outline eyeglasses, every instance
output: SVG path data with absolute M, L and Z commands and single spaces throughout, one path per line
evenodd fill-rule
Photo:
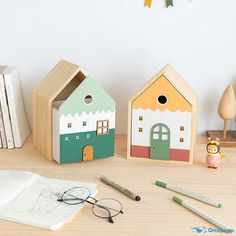
M 106 198 L 98 200 L 92 197 L 91 198 L 91 193 L 89 189 L 85 187 L 75 187 L 66 191 L 59 195 L 59 198 L 56 200 L 62 202 L 69 205 L 74 205 L 81 204 L 86 202 L 92 205 L 92 211 L 94 215 L 100 218 L 108 219 L 108 222 L 113 223 L 114 223 L 113 218 L 119 214 L 123 214 L 122 208 L 122 204 L 117 200 L 109 198 Z

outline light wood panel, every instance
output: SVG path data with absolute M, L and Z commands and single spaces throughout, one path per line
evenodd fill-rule
M 63 99 L 67 98 L 72 92 L 81 82 L 86 76 L 86 73 L 81 71 L 79 66 L 61 59 L 55 66 L 39 83 L 36 87 L 33 92 L 33 101 L 32 105 L 33 117 L 33 142 L 36 149 L 49 160 L 52 160 L 52 103 L 54 100 Z
M 229 130 L 228 129 L 226 138 L 222 137 L 224 136 L 224 131 L 222 130 L 209 130 L 206 132 L 208 137 L 215 137 L 219 138 L 221 146 L 222 147 L 236 147 L 236 131 L 234 130 Z
M 117 216 L 114 220 L 115 224 L 110 224 L 105 221 L 94 216 L 91 211 L 91 206 L 85 206 L 72 222 L 68 223 L 58 231 L 53 232 L 11 222 L 0 220 L 0 235 L 15 235 L 19 236 L 46 235 L 68 236 L 81 235 L 85 236 L 94 235 L 108 236 L 115 235 L 134 235 L 142 236 L 146 235 L 175 236 L 189 236 L 198 234 L 192 232 L 192 227 L 198 226 L 215 227 L 182 207 L 171 201 L 173 193 L 167 190 L 155 186 L 154 182 L 158 179 L 169 183 L 204 195 L 217 200 L 222 201 L 223 205 L 222 209 L 212 207 L 194 200 L 188 199 L 192 203 L 210 214 L 219 220 L 228 225 L 236 228 L 236 206 L 235 202 L 236 190 L 236 148 L 222 148 L 222 152 L 225 153 L 225 158 L 217 170 L 207 168 L 205 162 L 206 150 L 205 152 L 206 137 L 198 137 L 195 152 L 194 165 L 181 165 L 150 162 L 146 160 L 135 161 L 126 159 L 126 136 L 118 135 L 116 139 L 116 150 L 115 157 L 89 162 L 60 165 L 53 161 L 48 161 L 43 157 L 33 148 L 32 141 L 32 136 L 28 138 L 23 148 L 19 149 L 9 150 L 1 149 L 0 152 L 1 169 L 29 170 L 48 177 L 95 182 L 98 184 L 98 193 L 97 198 L 109 197 L 118 199 L 122 202 L 124 210 L 124 215 Z M 136 202 L 99 181 L 98 178 L 101 175 L 106 175 L 140 195 L 142 199 L 140 202 Z M 203 235 L 222 235 L 219 233 L 207 233 Z

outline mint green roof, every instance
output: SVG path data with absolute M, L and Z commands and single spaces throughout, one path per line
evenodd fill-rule
M 102 111 L 106 112 L 110 110 L 112 113 L 115 109 L 115 101 L 106 92 L 95 80 L 88 76 L 81 83 L 66 100 L 60 107 L 59 109 L 60 111 L 60 115 L 66 115 L 70 114 L 73 115 L 77 112 L 80 116 L 83 112 L 90 113 L 88 112 L 96 113 L 97 111 L 101 112 Z M 84 99 L 87 95 L 91 95 L 93 99 L 91 103 L 90 104 L 86 104 L 84 100 Z

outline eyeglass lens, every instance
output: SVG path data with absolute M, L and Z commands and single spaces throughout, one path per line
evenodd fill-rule
M 92 210 L 94 215 L 101 218 L 105 218 L 109 219 L 109 222 L 113 223 L 112 217 L 114 217 L 120 213 L 124 213 L 122 211 L 122 206 L 120 202 L 114 199 L 106 198 L 107 199 L 103 199 L 96 201 L 94 198 L 95 202 L 96 203 L 92 203 L 93 205 Z M 88 189 L 84 187 L 74 187 L 64 192 L 61 198 L 61 200 L 65 203 L 69 205 L 74 205 L 83 203 L 89 199 L 91 194 L 89 190 L 90 189 Z
M 114 199 L 110 199 L 106 198 L 108 199 L 102 199 L 97 201 L 94 205 L 92 209 L 94 214 L 95 215 L 101 218 L 106 218 L 113 217 L 119 214 L 120 213 L 122 213 L 122 206 L 120 202 Z
M 70 205 L 80 204 L 84 202 L 89 198 L 90 194 L 90 193 L 89 189 L 82 187 L 74 187 L 76 188 L 72 188 L 67 191 L 65 191 L 62 197 L 63 202 Z

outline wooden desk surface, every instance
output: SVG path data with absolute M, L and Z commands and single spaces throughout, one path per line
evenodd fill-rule
M 7 235 L 11 236 L 16 235 L 41 235 L 87 235 L 100 235 L 104 236 L 109 235 L 158 235 L 162 236 L 169 235 L 181 236 L 188 235 L 199 235 L 192 232 L 192 228 L 198 226 L 209 228 L 215 228 L 214 226 L 173 202 L 171 199 L 174 193 L 168 190 L 157 187 L 153 183 L 158 179 L 182 187 L 223 202 L 223 208 L 220 209 L 212 207 L 194 200 L 188 199 L 189 201 L 232 228 L 236 229 L 236 148 L 221 148 L 226 157 L 221 164 L 220 168 L 216 170 L 208 169 L 205 164 L 205 151 L 206 137 L 198 137 L 195 153 L 194 166 L 187 165 L 163 164 L 151 162 L 147 160 L 142 160 L 134 161 L 125 159 L 126 151 L 126 136 L 118 135 L 116 141 L 116 154 L 114 158 L 109 158 L 90 162 L 59 165 L 54 162 L 50 162 L 43 158 L 32 146 L 32 137 L 28 138 L 23 148 L 11 150 L 0 149 L 0 168 L 5 169 L 24 170 L 33 171 L 43 176 L 64 179 L 96 182 L 98 185 L 98 199 L 107 197 L 116 198 L 122 202 L 124 210 L 124 215 L 120 215 L 114 218 L 115 224 L 110 224 L 105 220 L 97 218 L 92 214 L 90 206 L 85 206 L 73 220 L 73 221 L 65 225 L 58 231 L 49 231 L 8 221 L 0 220 L 0 236 Z M 110 187 L 105 185 L 98 180 L 99 175 L 106 175 L 135 192 L 139 194 L 142 198 L 141 202 L 136 202 L 120 193 Z M 220 233 L 206 233 L 203 235 L 220 235 Z

